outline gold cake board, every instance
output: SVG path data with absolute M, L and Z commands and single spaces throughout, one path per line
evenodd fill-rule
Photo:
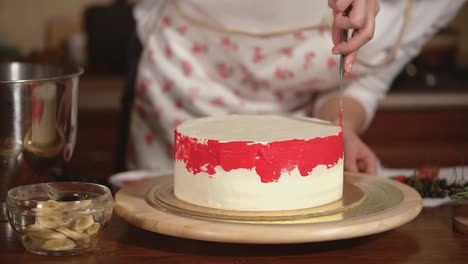
M 245 214 L 233 211 L 226 217 L 221 210 L 212 211 L 195 206 L 180 204 L 170 192 L 172 175 L 163 176 L 130 184 L 119 190 L 115 196 L 114 208 L 116 213 L 131 224 L 146 230 L 176 237 L 219 242 L 268 244 L 316 242 L 351 238 L 374 234 L 393 229 L 410 221 L 418 215 L 422 208 L 422 200 L 419 194 L 410 187 L 395 181 L 386 179 L 382 177 L 345 173 L 344 197 L 347 193 L 354 193 L 355 197 L 343 203 L 342 207 L 330 204 L 321 209 L 313 208 L 309 211 L 294 210 L 289 218 L 286 210 L 278 215 L 252 212 Z M 356 187 L 362 192 L 356 191 Z
M 173 177 L 169 175 L 156 178 L 153 183 L 153 187 L 147 192 L 146 198 L 146 202 L 157 209 L 177 214 L 213 220 L 219 220 L 232 222 L 255 223 L 269 223 L 273 224 L 284 223 L 296 223 L 299 221 L 307 221 L 323 219 L 323 216 L 337 215 L 358 205 L 364 201 L 365 197 L 365 193 L 358 187 L 345 181 L 343 191 L 343 195 L 342 199 L 323 205 L 304 209 L 271 211 L 238 211 L 217 209 L 199 206 L 185 202 L 177 198 L 174 193 Z

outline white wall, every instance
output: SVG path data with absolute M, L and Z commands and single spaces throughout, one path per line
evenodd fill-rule
M 45 41 L 45 30 L 46 22 L 52 17 L 80 17 L 85 7 L 91 4 L 107 4 L 112 0 L 0 0 L 0 42 L 19 47 L 22 53 L 26 54 L 34 50 L 40 50 L 44 47 Z

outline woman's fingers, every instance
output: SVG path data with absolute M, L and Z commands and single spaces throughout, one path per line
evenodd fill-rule
M 341 37 L 343 29 L 336 26 L 332 26 L 332 30 L 331 28 L 332 33 L 332 37 L 333 43 L 335 46 L 333 49 L 334 50 L 337 44 L 338 45 L 342 40 Z M 336 54 L 338 54 L 334 52 L 334 51 L 332 52 Z
M 352 1 L 346 0 L 337 1 L 329 1 L 329 6 L 334 10 L 334 20 L 332 30 L 332 36 L 335 47 L 331 50 L 335 54 L 349 54 L 355 52 L 366 43 L 373 38 L 375 27 L 375 18 L 380 8 L 377 0 L 356 0 Z M 352 37 L 347 42 L 343 42 L 341 38 L 341 34 L 344 29 L 352 30 L 353 32 Z M 351 6 L 348 16 L 345 16 L 342 11 Z M 348 60 L 348 64 L 354 61 L 356 54 L 354 54 L 352 58 Z
M 349 155 L 345 158 L 344 163 L 344 170 L 348 172 L 359 172 L 358 168 L 357 163 L 356 157 L 350 156 Z
M 358 29 L 363 28 L 366 22 L 366 19 L 369 13 L 367 9 L 367 0 L 355 0 L 350 11 L 348 15 L 345 15 L 344 12 L 339 12 L 335 13 L 334 20 L 334 27 L 338 27 L 340 29 Z
M 368 14 L 366 17 L 366 21 L 363 27 L 354 31 L 352 37 L 346 42 L 341 42 L 336 45 L 333 49 L 333 53 L 340 54 L 347 54 L 353 52 L 357 50 L 362 46 L 373 38 L 375 26 L 375 16 Z M 367 11 L 370 12 L 372 11 Z
M 373 153 L 369 152 L 361 156 L 353 155 L 354 154 L 350 152 L 346 152 L 347 155 L 345 159 L 344 169 L 348 172 L 355 172 L 366 173 L 372 175 L 376 175 L 377 171 L 377 159 Z
M 345 72 L 347 73 L 351 73 L 352 68 L 352 64 L 353 65 L 357 55 L 357 51 L 355 51 L 350 53 L 345 57 L 344 68 Z
M 344 147 L 345 156 L 344 161 L 344 167 L 345 171 L 350 172 L 356 172 L 367 173 L 373 175 L 375 175 L 377 171 L 377 164 L 378 162 L 377 157 L 373 151 L 359 138 L 355 132 L 345 127 L 343 131 Z
M 358 160 L 358 167 L 360 172 L 366 173 L 372 175 L 376 175 L 377 171 L 377 159 L 373 153 L 369 152 L 369 153 L 362 158 L 363 159 Z
M 349 5 L 355 1 L 356 0 L 329 0 L 328 3 L 329 6 L 332 10 L 344 12 L 349 6 Z

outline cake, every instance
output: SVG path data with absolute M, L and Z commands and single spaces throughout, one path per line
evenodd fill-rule
M 322 120 L 309 118 L 297 118 L 268 115 L 232 115 L 230 116 L 201 118 L 187 121 L 178 126 L 175 131 L 175 148 L 174 193 L 179 200 L 200 206 L 225 210 L 248 211 L 270 211 L 303 209 L 323 205 L 338 200 L 342 197 L 343 181 L 343 144 L 341 127 Z

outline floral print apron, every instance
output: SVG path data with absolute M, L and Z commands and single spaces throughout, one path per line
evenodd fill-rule
M 135 99 L 131 117 L 129 154 L 128 167 L 132 169 L 149 169 L 162 172 L 172 171 L 174 128 L 185 120 L 206 116 L 216 116 L 232 114 L 268 114 L 313 116 L 313 110 L 317 96 L 338 89 L 340 82 L 338 71 L 339 56 L 331 54 L 333 44 L 330 29 L 331 13 L 322 19 L 329 24 L 316 25 L 312 29 L 292 31 L 272 36 L 257 36 L 212 30 L 192 23 L 172 4 L 168 4 L 163 7 L 153 28 L 154 32 L 146 40 L 145 47 L 140 60 Z M 348 78 L 353 78 L 363 73 L 363 69 L 355 66 L 354 71 Z

